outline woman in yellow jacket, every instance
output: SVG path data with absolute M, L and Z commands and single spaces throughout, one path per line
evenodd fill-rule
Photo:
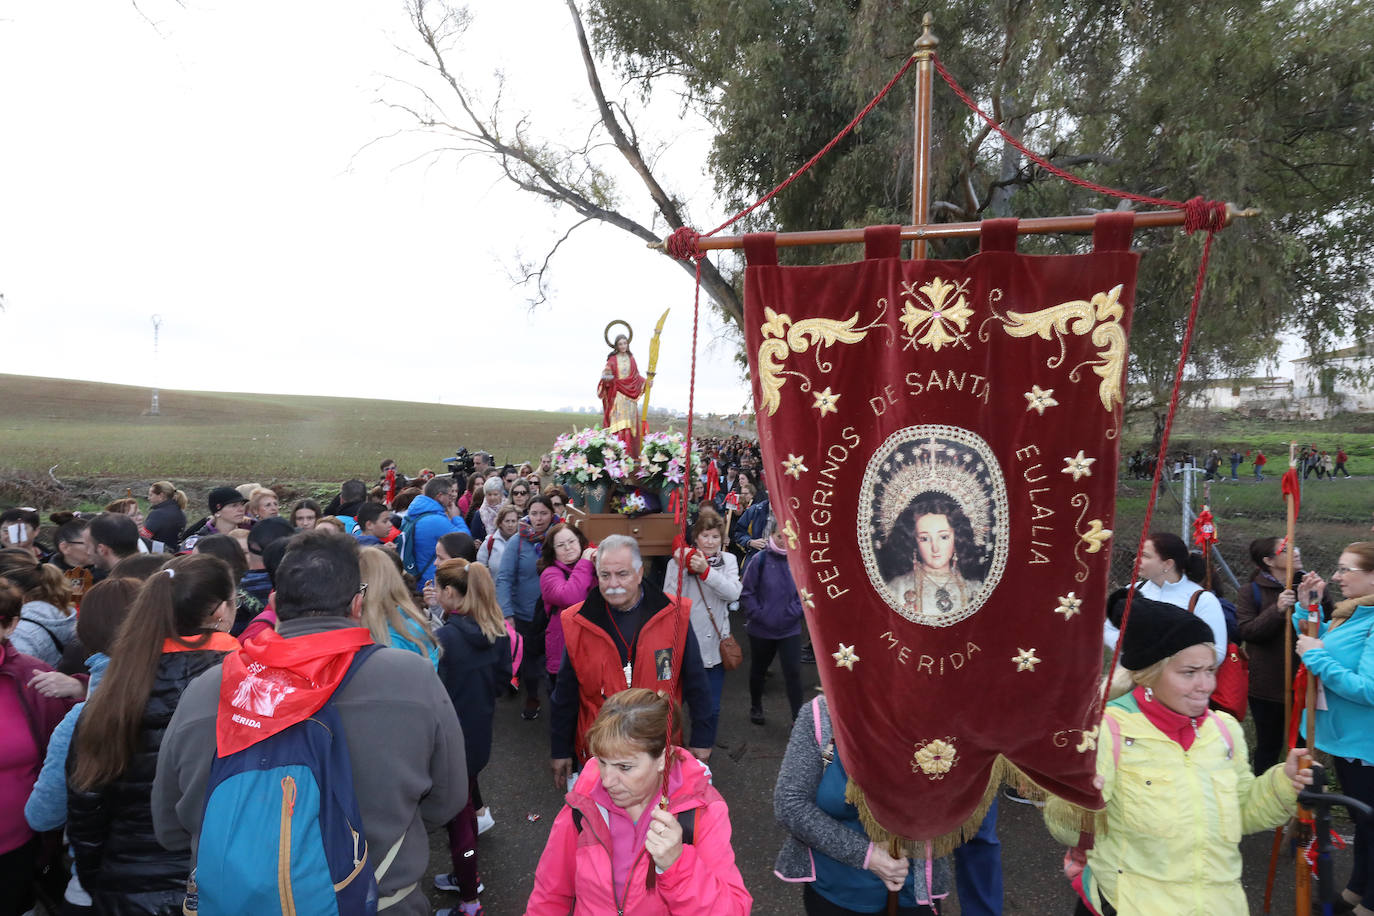
M 1232 716 L 1207 709 L 1217 670 L 1210 627 L 1187 610 L 1135 596 L 1112 692 L 1099 732 L 1097 773 L 1106 809 L 1096 815 L 1094 846 L 1083 855 L 1074 849 L 1069 855 L 1083 867 L 1073 882 L 1080 895 L 1078 913 L 1129 916 L 1244 916 L 1249 909 L 1241 886 L 1241 835 L 1281 825 L 1294 812 L 1298 788 L 1311 782 L 1310 769 L 1298 770 L 1299 749 L 1258 778 L 1251 772 L 1242 728 Z M 1044 813 L 1054 837 L 1070 845 L 1079 842 L 1075 812 L 1063 801 L 1051 798 Z

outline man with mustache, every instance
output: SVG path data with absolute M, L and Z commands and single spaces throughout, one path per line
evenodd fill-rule
M 590 755 L 583 739 L 607 697 L 633 686 L 666 692 L 690 706 L 691 728 L 690 752 L 705 762 L 715 741 L 715 728 L 708 719 L 712 706 L 710 688 L 690 620 L 690 602 L 666 596 L 660 587 L 645 581 L 638 543 L 629 536 L 613 535 L 604 539 L 595 553 L 598 588 L 583 603 L 569 607 L 562 615 L 566 646 L 551 702 L 551 765 L 555 787 L 565 790 L 576 760 L 579 767 Z

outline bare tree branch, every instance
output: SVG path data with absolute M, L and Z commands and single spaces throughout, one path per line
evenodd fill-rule
M 666 190 L 640 145 L 641 140 L 624 105 L 607 97 L 575 0 L 566 0 L 588 84 L 599 119 L 589 127 L 580 149 L 537 139 L 524 118 L 507 129 L 501 126 L 500 93 L 488 114 L 479 113 L 477 103 L 447 62 L 447 47 L 468 27 L 468 11 L 433 0 L 409 0 L 407 12 L 424 48 L 424 57 L 409 55 L 444 83 L 447 101 L 456 105 L 453 118 L 445 115 L 445 108 L 428 89 L 403 80 L 392 81 L 415 92 L 423 106 L 390 101 L 383 103 L 407 116 L 421 132 L 447 137 L 447 143 L 412 159 L 417 162 L 431 156 L 456 155 L 459 162 L 474 154 L 495 163 L 503 179 L 523 191 L 561 207 L 568 207 L 581 218 L 553 244 L 540 264 L 522 263 L 520 285 L 533 285 L 532 306 L 545 301 L 545 283 L 553 257 L 572 232 L 592 219 L 608 223 L 651 245 L 660 241 L 660 235 L 630 215 L 618 202 L 620 188 L 594 155 L 612 146 L 637 177 L 655 211 L 673 231 L 687 224 L 678 198 Z M 723 314 L 738 326 L 742 321 L 742 305 L 732 284 L 707 260 L 701 264 L 702 286 Z M 695 264 L 679 262 L 688 275 L 696 276 Z M 597 138 L 603 130 L 608 143 Z

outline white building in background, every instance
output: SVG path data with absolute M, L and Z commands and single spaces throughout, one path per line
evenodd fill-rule
M 1293 367 L 1293 408 L 1302 415 L 1322 419 L 1343 412 L 1374 412 L 1374 338 L 1367 338 L 1351 346 L 1321 354 L 1316 359 L 1310 356 L 1289 361 Z
M 1286 377 L 1262 377 L 1232 378 L 1209 380 L 1197 391 L 1193 401 L 1197 406 L 1215 410 L 1231 410 L 1254 407 L 1261 408 L 1272 406 L 1279 402 L 1292 400 L 1294 382 Z

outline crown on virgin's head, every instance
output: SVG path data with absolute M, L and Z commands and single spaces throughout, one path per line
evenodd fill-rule
M 933 492 L 947 496 L 959 506 L 971 524 L 975 543 L 981 547 L 987 545 L 992 529 L 992 510 L 990 488 L 985 464 L 972 449 L 956 447 L 933 436 L 897 450 L 883 464 L 885 482 L 880 499 L 879 520 L 884 538 L 890 536 L 903 512 L 922 494 Z

